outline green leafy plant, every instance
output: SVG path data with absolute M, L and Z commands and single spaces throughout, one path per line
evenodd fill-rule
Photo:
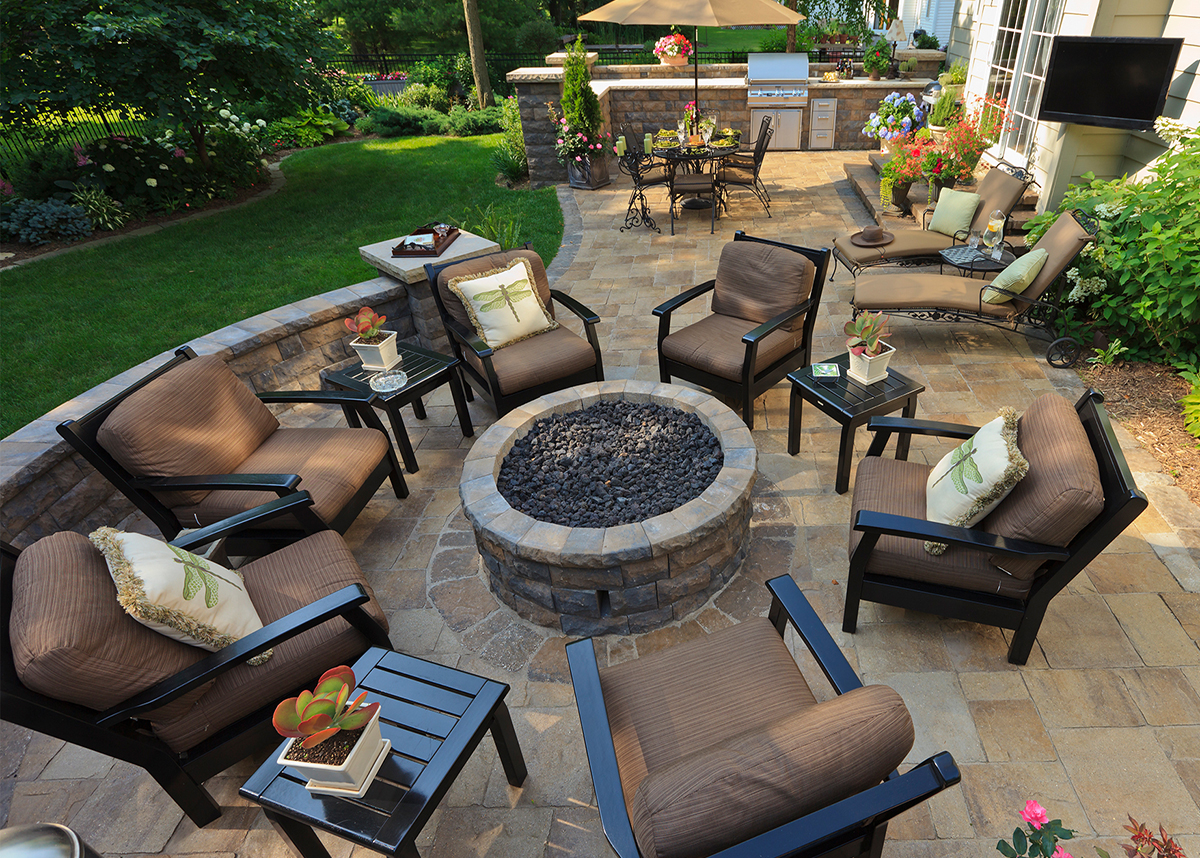
M 1028 825 L 1029 829 L 1028 833 L 1019 827 L 1014 830 L 1011 843 L 1000 839 L 995 849 L 1007 858 L 1020 858 L 1025 855 L 1031 858 L 1071 858 L 1059 845 L 1057 841 L 1073 839 L 1074 831 L 1063 827 L 1060 820 L 1050 820 L 1044 808 L 1034 800 L 1029 800 L 1024 810 L 1020 811 L 1020 816 Z
M 939 39 L 935 36 L 924 32 L 914 34 L 914 40 L 916 48 L 926 50 L 937 50 L 940 45 Z
M 939 81 L 944 85 L 961 86 L 966 84 L 968 67 L 966 60 L 960 59 L 952 64 L 943 74 L 939 76 Z
M 370 307 L 363 306 L 353 319 L 345 319 L 344 323 L 350 330 L 358 335 L 358 339 L 365 343 L 369 343 L 379 337 L 387 317 L 376 314 Z
M 889 317 L 878 312 L 863 312 L 853 319 L 845 323 L 844 332 L 848 337 L 846 343 L 851 354 L 873 357 L 881 354 L 886 344 L 882 338 L 887 336 L 886 327 Z
M 876 41 L 866 49 L 863 60 L 863 67 L 866 72 L 880 74 L 887 72 L 891 62 L 891 45 L 886 41 L 882 39 Z
M 962 109 L 958 104 L 953 91 L 944 89 L 939 96 L 929 114 L 929 125 L 944 127 L 951 125 L 956 120 L 962 118 Z
M 91 236 L 93 225 L 82 207 L 65 203 L 57 199 L 44 200 L 22 200 L 13 205 L 4 224 L 5 233 L 12 236 L 16 241 L 36 246 L 59 240 L 71 242 Z
M 501 122 L 503 129 L 503 136 L 497 152 L 493 154 L 493 162 L 502 173 L 511 181 L 515 181 L 528 174 L 528 165 L 525 147 L 523 129 L 518 101 L 515 96 L 510 96 L 501 102 Z
M 407 106 L 432 109 L 444 113 L 448 112 L 450 108 L 450 96 L 444 87 L 435 84 L 411 83 L 397 98 L 400 103 Z
M 128 219 L 128 215 L 119 203 L 101 189 L 93 187 L 79 187 L 72 194 L 72 202 L 83 209 L 95 228 L 106 230 L 113 230 L 124 226 Z
M 1129 351 L 1128 347 L 1124 346 L 1119 337 L 1110 342 L 1106 348 L 1094 348 L 1095 355 L 1087 359 L 1089 363 L 1106 366 L 1110 366 L 1123 354 Z
M 1179 400 L 1181 405 L 1185 428 L 1192 435 L 1200 439 L 1200 373 L 1185 371 L 1182 374 L 1185 379 L 1191 381 L 1192 385 L 1191 391 Z
M 579 133 L 589 140 L 598 138 L 603 124 L 603 118 L 599 101 L 591 85 L 591 78 L 586 59 L 586 50 L 581 39 L 577 38 L 576 42 L 569 49 L 563 65 L 563 90 L 561 100 L 563 116 L 573 133 Z
M 493 106 L 481 109 L 469 110 L 461 105 L 453 105 L 447 117 L 447 129 L 452 136 L 472 136 L 495 133 L 502 130 L 502 108 Z
M 496 210 L 494 204 L 489 203 L 486 208 L 477 206 L 473 209 L 468 209 L 462 217 L 452 220 L 453 224 L 463 230 L 474 233 L 500 245 L 503 251 L 507 251 L 522 243 L 520 237 L 522 230 L 521 221 L 517 218 L 508 218 L 500 212 Z
M 909 58 L 900 62 L 899 67 L 899 71 L 906 73 L 912 73 L 916 71 L 918 67 L 918 62 L 916 58 Z
M 380 707 L 380 702 L 362 705 L 367 693 L 361 693 L 352 703 L 346 704 L 357 682 L 351 667 L 342 665 L 324 672 L 313 692 L 303 691 L 300 695 L 282 701 L 275 710 L 272 720 L 273 725 L 279 734 L 288 738 L 301 739 L 300 746 L 307 749 L 318 745 L 341 731 L 358 729 L 366 725 Z
M 1123 827 L 1131 833 L 1131 844 L 1121 845 L 1127 858 L 1139 858 L 1144 855 L 1148 858 L 1186 858 L 1183 849 L 1173 838 L 1169 837 L 1163 827 L 1159 826 L 1159 837 L 1155 838 L 1145 825 L 1137 822 L 1133 817 L 1129 815 L 1130 825 Z M 1099 847 L 1094 847 L 1100 858 L 1110 858 L 1109 853 Z
M 548 103 L 548 112 L 557 134 L 555 145 L 556 154 L 560 162 L 565 164 L 571 161 L 581 162 L 586 158 L 601 157 L 609 134 L 590 134 L 572 125 L 565 116 L 559 117 L 552 103 Z

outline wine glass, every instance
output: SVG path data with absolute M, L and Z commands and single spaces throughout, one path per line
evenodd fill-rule
M 681 146 L 686 144 L 688 140 L 688 122 L 686 118 L 679 119 L 677 128 L 678 132 L 678 141 Z
M 706 121 L 701 123 L 700 132 L 702 141 L 706 147 L 709 143 L 715 127 L 711 121 Z

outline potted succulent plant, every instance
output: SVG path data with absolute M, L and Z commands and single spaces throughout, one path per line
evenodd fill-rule
M 316 793 L 362 797 L 390 749 L 390 742 L 382 738 L 379 722 L 380 703 L 376 702 L 363 706 L 366 691 L 346 705 L 357 681 L 351 668 L 342 664 L 325 672 L 312 692 L 307 691 L 281 702 L 276 709 L 272 721 L 277 733 L 289 739 L 275 762 L 294 769 L 308 779 L 307 790 Z
M 845 324 L 844 332 L 847 336 L 850 362 L 847 376 L 864 384 L 873 384 L 886 378 L 888 364 L 895 349 L 881 339 L 886 336 L 885 329 L 889 317 L 880 313 L 864 312 Z
M 358 354 L 365 369 L 378 371 L 390 369 L 400 361 L 396 346 L 397 334 L 393 331 L 386 331 L 382 329 L 386 316 L 377 315 L 370 307 L 362 307 L 354 318 L 345 320 L 346 326 L 358 336 L 349 344 Z

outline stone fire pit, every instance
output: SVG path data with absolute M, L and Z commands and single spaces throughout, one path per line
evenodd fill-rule
M 756 477 L 757 451 L 749 430 L 733 411 L 705 393 L 675 385 L 632 381 L 590 383 L 550 394 L 514 409 L 480 436 L 467 456 L 460 481 L 460 494 L 495 594 L 523 618 L 574 635 L 637 633 L 652 630 L 695 611 L 732 578 L 747 554 L 750 529 L 751 493 Z M 601 400 L 615 399 L 656 403 L 695 413 L 719 440 L 725 461 L 714 482 L 698 497 L 672 511 L 637 523 L 608 527 L 569 527 L 536 520 L 513 508 L 498 491 L 496 479 L 505 456 L 540 416 L 581 410 Z

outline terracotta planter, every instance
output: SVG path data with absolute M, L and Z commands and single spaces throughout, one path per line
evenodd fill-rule
M 869 357 L 865 355 L 857 355 L 852 352 L 848 355 L 850 360 L 847 376 L 863 384 L 874 384 L 886 378 L 888 365 L 896 349 L 883 342 L 883 350 L 880 355 Z
M 297 739 L 289 739 L 276 761 L 278 765 L 290 767 L 309 780 L 306 789 L 312 793 L 361 797 L 366 791 L 390 749 L 390 741 L 383 739 L 379 724 L 380 712 L 376 711 L 372 718 L 366 725 L 346 760 L 339 766 L 325 764 L 300 762 L 284 759 Z
M 397 364 L 400 360 L 397 350 L 397 336 L 395 332 L 389 332 L 387 337 L 381 342 L 377 344 L 369 344 L 363 343 L 357 338 L 350 343 L 351 347 L 356 351 L 365 369 L 379 371 L 390 369 Z
M 880 72 L 876 71 L 869 71 L 868 74 L 868 79 L 872 81 L 877 81 L 881 80 L 881 76 Z
M 585 157 L 582 161 L 567 161 L 567 170 L 570 187 L 582 189 L 595 189 L 608 185 L 611 180 L 606 160 L 602 157 L 594 159 Z
M 688 64 L 688 58 L 682 55 L 676 56 L 664 56 L 659 57 L 660 64 L 671 66 L 680 66 Z

